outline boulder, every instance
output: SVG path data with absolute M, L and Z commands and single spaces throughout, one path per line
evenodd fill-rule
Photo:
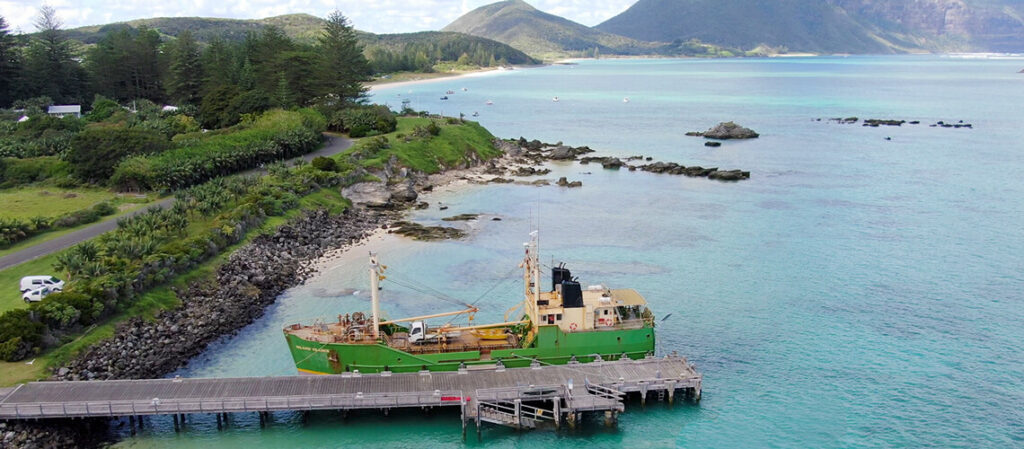
M 617 170 L 623 166 L 624 162 L 617 158 L 607 158 L 602 161 L 602 167 L 606 169 L 613 169 Z
M 575 157 L 575 153 L 571 147 L 565 146 L 564 145 L 553 148 L 548 155 L 548 159 L 559 160 L 563 160 L 572 159 Z
M 582 181 L 575 181 L 569 182 L 566 177 L 560 177 L 556 184 L 559 186 L 570 188 L 582 187 Z
M 759 137 L 759 134 L 752 130 L 741 126 L 731 121 L 729 122 L 723 122 L 702 133 L 703 137 L 711 139 L 718 139 L 722 140 L 735 139 L 749 139 Z
M 342 189 L 342 195 L 350 200 L 355 204 L 363 203 L 384 204 L 388 202 L 390 195 L 386 185 L 382 182 L 361 182 Z
M 391 202 L 402 203 L 408 203 L 416 201 L 418 195 L 412 183 L 407 183 L 394 186 L 390 188 L 390 196 L 389 198 Z

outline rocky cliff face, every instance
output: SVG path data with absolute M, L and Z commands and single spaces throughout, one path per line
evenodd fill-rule
M 986 1 L 976 0 L 833 0 L 836 4 L 863 23 L 886 30 L 910 35 L 919 39 L 925 48 L 941 50 L 948 49 L 1002 51 L 1024 51 L 1024 3 L 1007 0 Z
M 749 49 L 764 44 L 789 50 L 825 53 L 858 53 L 979 51 L 1024 52 L 1024 2 L 1016 0 L 792 0 L 769 2 L 750 0 L 640 0 L 625 12 L 597 26 L 601 30 L 643 40 L 666 41 L 696 38 L 708 43 L 729 45 Z

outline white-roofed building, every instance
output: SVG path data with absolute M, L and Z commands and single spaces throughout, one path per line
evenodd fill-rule
M 54 105 L 48 107 L 47 113 L 52 116 L 60 117 L 64 117 L 69 115 L 73 115 L 77 118 L 81 117 L 81 105 Z

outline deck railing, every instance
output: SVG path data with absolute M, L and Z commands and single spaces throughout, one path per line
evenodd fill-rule
M 163 400 L 156 398 L 146 401 L 97 401 L 75 402 L 45 402 L 26 404 L 0 404 L 0 418 L 34 418 L 141 415 L 232 412 L 256 412 L 269 411 L 380 408 L 424 406 L 458 406 L 465 400 L 461 390 L 453 391 L 436 391 L 432 392 L 349 394 L 310 396 L 290 396 L 257 398 L 224 398 L 207 400 L 197 399 L 181 399 Z

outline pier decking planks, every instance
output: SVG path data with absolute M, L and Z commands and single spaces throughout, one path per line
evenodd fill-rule
M 13 389 L 0 389 L 0 419 L 24 419 L 193 413 L 213 413 L 249 411 L 382 408 L 462 405 L 462 401 L 472 401 L 478 391 L 549 386 L 565 387 L 571 381 L 579 393 L 579 403 L 606 406 L 605 401 L 586 397 L 584 385 L 588 382 L 625 393 L 634 392 L 690 390 L 699 398 L 701 377 L 683 357 L 667 357 L 523 368 L 463 370 L 456 372 L 436 372 L 381 374 L 350 374 L 322 376 L 306 376 L 88 381 L 70 382 L 32 382 Z

